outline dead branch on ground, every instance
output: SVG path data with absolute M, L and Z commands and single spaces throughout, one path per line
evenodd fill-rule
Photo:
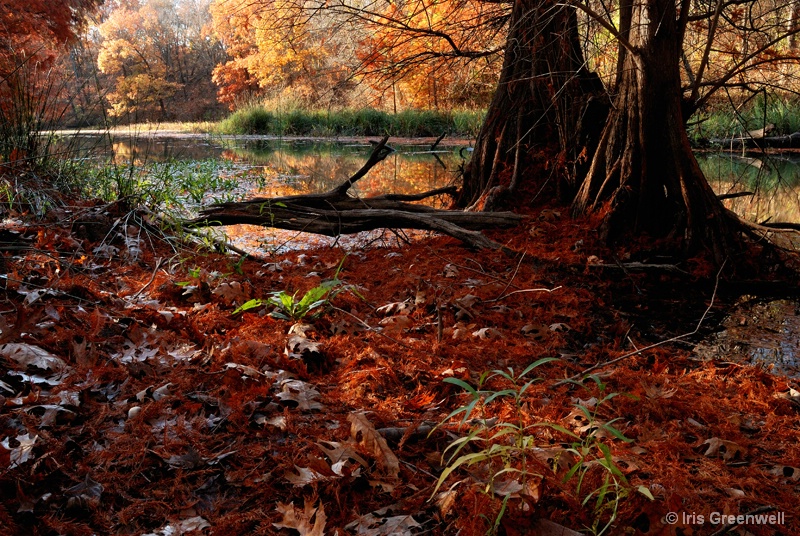
M 412 203 L 438 195 L 455 193 L 456 187 L 445 187 L 418 194 L 389 194 L 367 198 L 348 196 L 349 189 L 376 165 L 394 151 L 387 143 L 387 135 L 374 148 L 366 163 L 357 172 L 336 188 L 323 193 L 295 195 L 269 198 L 258 198 L 246 201 L 216 204 L 202 210 L 200 216 L 186 223 L 193 227 L 247 224 L 332 236 L 350 234 L 384 228 L 429 230 L 449 235 L 474 248 L 502 249 L 502 245 L 481 234 L 480 229 L 507 228 L 518 225 L 524 217 L 510 212 L 470 212 L 436 209 L 430 206 Z

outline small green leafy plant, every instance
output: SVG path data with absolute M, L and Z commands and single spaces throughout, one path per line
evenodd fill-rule
M 528 487 L 529 482 L 540 479 L 541 475 L 532 471 L 529 463 L 535 438 L 529 433 L 529 427 L 524 424 L 523 398 L 528 389 L 542 378 L 525 379 L 533 370 L 544 364 L 556 360 L 556 358 L 542 358 L 529 365 L 518 375 L 512 368 L 482 373 L 476 388 L 457 378 L 447 378 L 443 381 L 462 387 L 473 399 L 466 405 L 458 408 L 449 414 L 442 424 L 461 414 L 461 425 L 465 424 L 480 402 L 484 406 L 502 398 L 511 399 L 517 415 L 513 422 L 499 422 L 495 419 L 480 419 L 467 435 L 450 443 L 443 453 L 443 461 L 446 467 L 438 479 L 434 495 L 450 474 L 460 467 L 470 467 L 480 463 L 488 465 L 490 475 L 483 491 L 493 496 L 497 494 L 504 497 L 499 513 L 490 526 L 488 533 L 495 534 L 506 509 L 511 489 L 524 492 Z M 484 385 L 496 378 L 501 378 L 512 384 L 509 388 L 497 391 L 485 390 Z M 472 446 L 473 452 L 466 452 Z
M 564 449 L 565 453 L 571 454 L 575 461 L 562 479 L 566 483 L 575 480 L 575 492 L 578 497 L 583 496 L 582 506 L 591 506 L 593 515 L 592 527 L 587 527 L 594 535 L 601 535 L 610 530 L 616 520 L 620 504 L 631 493 L 631 486 L 615 460 L 605 439 L 616 439 L 630 444 L 634 440 L 627 437 L 614 425 L 620 418 L 603 421 L 598 414 L 603 405 L 621 393 L 606 393 L 606 385 L 598 376 L 592 375 L 585 379 L 594 382 L 600 394 L 600 398 L 592 398 L 590 402 L 576 404 L 579 415 L 584 418 L 583 433 L 577 433 L 555 423 L 541 423 L 537 426 L 545 426 L 567 435 L 571 441 L 570 446 Z M 593 467 L 600 467 L 603 472 L 602 482 L 600 486 L 586 493 L 584 486 L 585 477 Z M 635 490 L 653 500 L 653 495 L 647 487 L 641 485 Z M 576 385 L 586 388 L 585 383 L 572 381 Z
M 344 285 L 339 278 L 346 256 L 339 263 L 332 279 L 325 281 L 305 292 L 301 299 L 296 299 L 300 291 L 290 294 L 284 290 L 272 293 L 268 300 L 252 299 L 246 302 L 236 309 L 233 314 L 237 314 L 252 309 L 268 305 L 274 306 L 274 310 L 270 313 L 272 317 L 296 322 L 308 318 L 317 318 L 325 311 L 324 306 L 328 305 L 333 298 L 341 292 L 347 290 L 359 295 L 351 285 Z
M 620 393 L 605 393 L 606 385 L 596 376 L 589 377 L 598 387 L 601 397 L 575 406 L 585 422 L 582 433 L 576 433 L 558 424 L 542 422 L 525 425 L 523 405 L 526 391 L 542 378 L 526 379 L 534 369 L 557 358 L 542 358 L 531 364 L 518 375 L 511 369 L 485 372 L 479 377 L 477 389 L 457 378 L 445 378 L 445 382 L 459 386 L 471 396 L 471 401 L 450 413 L 440 425 L 461 414 L 461 425 L 467 423 L 470 416 L 480 403 L 483 407 L 499 399 L 511 399 L 517 417 L 506 422 L 486 418 L 475 421 L 469 433 L 451 442 L 445 450 L 443 456 L 444 470 L 438 479 L 434 495 L 454 470 L 481 464 L 489 476 L 483 492 L 503 496 L 502 505 L 494 521 L 490 523 L 487 534 L 496 534 L 506 509 L 511 489 L 523 496 L 542 476 L 533 470 L 532 462 L 538 449 L 534 429 L 547 427 L 567 435 L 572 443 L 560 450 L 565 458 L 574 460 L 563 478 L 564 482 L 576 481 L 575 492 L 585 506 L 592 508 L 593 522 L 589 530 L 596 535 L 604 534 L 614 525 L 621 502 L 631 493 L 631 487 L 612 454 L 606 439 L 616 439 L 629 443 L 633 441 L 614 426 L 616 419 L 605 422 L 598 418 L 600 408 Z M 595 466 L 603 469 L 602 485 L 586 493 L 585 476 Z M 489 390 L 484 388 L 492 379 L 502 379 L 511 384 L 507 389 Z M 646 487 L 641 486 L 636 490 L 652 500 L 652 495 Z

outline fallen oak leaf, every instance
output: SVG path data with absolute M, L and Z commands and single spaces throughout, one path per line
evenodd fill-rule
M 315 399 L 321 394 L 307 383 L 300 380 L 288 379 L 281 382 L 281 392 L 276 395 L 282 402 L 289 403 L 294 403 L 298 409 L 305 410 L 321 410 L 324 406 Z
M 9 358 L 23 366 L 28 366 L 44 370 L 48 370 L 61 371 L 66 367 L 66 363 L 58 357 L 37 346 L 24 343 L 7 343 L 0 346 L 0 355 Z
M 240 282 L 236 281 L 229 282 L 221 282 L 212 292 L 212 294 L 219 297 L 226 305 L 230 305 L 236 302 L 242 303 L 241 302 L 246 301 L 247 295 Z
M 397 315 L 382 319 L 379 323 L 387 332 L 400 333 L 414 325 L 412 319 L 406 315 Z
M 304 505 L 304 509 L 300 510 L 291 503 L 287 504 L 278 502 L 276 509 L 282 516 L 282 520 L 278 523 L 272 523 L 277 528 L 284 528 L 293 529 L 299 532 L 301 536 L 324 536 L 324 531 L 326 520 L 326 515 L 322 504 L 315 508 L 312 501 L 305 498 Z
M 782 465 L 777 465 L 768 468 L 766 472 L 771 475 L 786 478 L 790 480 L 800 480 L 800 468 L 790 466 Z
M 721 456 L 724 460 L 728 461 L 733 459 L 738 455 L 745 456 L 746 452 L 744 448 L 734 442 L 722 439 L 717 437 L 713 437 L 703 442 L 703 445 L 708 445 L 708 447 L 704 453 L 704 456 L 711 457 Z
M 399 460 L 389 447 L 386 441 L 378 432 L 363 412 L 358 412 L 348 415 L 348 420 L 351 424 L 351 437 L 355 440 L 368 452 L 374 457 L 382 468 L 386 475 L 392 478 L 399 478 Z
M 296 334 L 292 334 L 287 341 L 285 351 L 285 356 L 292 358 L 299 358 L 306 362 L 321 362 L 323 358 L 320 344 L 309 339 L 302 335 Z
M 502 339 L 503 337 L 502 333 L 495 328 L 487 327 L 486 328 L 482 328 L 473 332 L 472 336 L 483 340 L 496 339 Z
M 521 332 L 526 336 L 533 338 L 535 340 L 542 340 L 549 336 L 550 332 L 549 328 L 547 326 L 534 324 L 527 324 L 521 328 Z
M 320 481 L 328 480 L 329 478 L 318 472 L 312 469 L 294 465 L 294 470 L 288 470 L 283 474 L 283 478 L 295 486 L 300 487 Z
M 414 533 L 410 530 L 422 526 L 410 515 L 403 515 L 381 518 L 377 517 L 370 512 L 344 527 L 349 530 L 354 530 L 356 535 L 367 536 L 410 536 Z
M 349 461 L 354 461 L 367 468 L 369 464 L 359 455 L 351 445 L 332 441 L 318 441 L 317 445 L 331 462 L 331 470 L 338 475 L 343 476 L 342 470 L 345 464 Z
M 382 316 L 407 315 L 413 309 L 413 305 L 407 300 L 400 302 L 394 302 L 378 307 L 375 311 L 378 315 Z
M 8 456 L 8 460 L 9 464 L 7 468 L 12 469 L 28 461 L 32 454 L 32 450 L 39 436 L 37 435 L 32 436 L 26 432 L 26 434 L 18 435 L 13 440 L 16 444 L 12 447 L 12 437 L 5 438 L 0 444 L 3 448 L 9 451 Z

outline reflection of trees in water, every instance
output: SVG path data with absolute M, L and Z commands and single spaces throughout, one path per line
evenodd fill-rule
M 223 148 L 213 145 L 204 139 L 192 138 L 184 138 L 155 137 L 145 134 L 127 134 L 123 135 L 79 135 L 65 138 L 56 144 L 56 150 L 82 157 L 88 156 L 113 157 L 117 163 L 131 163 L 135 165 L 141 165 L 152 162 L 203 160 L 222 157 Z
M 792 154 L 763 155 L 718 153 L 714 154 L 698 155 L 698 162 L 714 190 L 719 194 L 727 194 L 752 191 L 753 195 L 724 200 L 725 206 L 748 220 L 758 222 L 771 221 L 796 222 L 800 221 L 800 156 Z
M 297 152 L 293 146 L 277 150 L 260 150 L 236 149 L 232 151 L 237 159 L 261 166 L 266 185 L 257 195 L 286 195 L 290 193 L 306 193 L 327 191 L 335 187 L 358 170 L 365 162 L 371 149 L 367 146 L 358 147 L 326 146 L 303 146 Z M 353 190 L 359 195 L 367 196 L 385 193 L 416 193 L 450 184 L 454 179 L 456 169 L 461 160 L 455 152 L 438 154 L 439 160 L 431 154 L 415 154 L 411 152 L 396 152 L 374 167 L 367 176 L 357 183 Z
M 68 142 L 79 147 L 80 154 L 90 154 L 108 157 L 113 155 L 117 163 L 130 163 L 137 165 L 175 160 L 184 161 L 220 159 L 235 163 L 233 175 L 247 187 L 252 187 L 253 195 L 263 196 L 286 195 L 326 191 L 336 186 L 361 168 L 372 150 L 371 145 L 328 142 L 300 142 L 271 139 L 263 140 L 246 140 L 188 137 L 158 137 L 132 135 L 112 136 L 111 142 L 107 136 L 74 136 Z M 417 193 L 452 184 L 455 179 L 458 166 L 464 162 L 458 155 L 457 149 L 446 149 L 435 155 L 425 151 L 426 147 L 403 146 L 373 168 L 368 175 L 356 184 L 353 191 L 362 197 L 387 193 Z

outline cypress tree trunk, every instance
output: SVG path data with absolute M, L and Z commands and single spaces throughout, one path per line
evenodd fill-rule
M 498 86 L 477 139 L 472 158 L 464 170 L 464 184 L 458 202 L 459 206 L 491 210 L 511 204 L 512 194 L 515 203 L 530 203 L 548 186 L 547 192 L 571 199 L 577 188 L 581 164 L 587 166 L 607 114 L 607 97 L 599 77 L 586 69 L 577 31 L 577 19 L 574 8 L 553 0 L 517 0 L 513 6 L 503 66 Z
M 675 0 L 644 0 L 633 5 L 629 38 L 630 50 L 624 50 L 617 93 L 612 110 L 586 178 L 574 202 L 575 212 L 606 210 L 603 230 L 610 241 L 628 234 L 647 234 L 653 237 L 675 239 L 683 254 L 692 254 L 706 248 L 719 263 L 740 246 L 731 220 L 702 174 L 689 144 L 683 116 L 679 61 L 685 18 L 679 21 Z

